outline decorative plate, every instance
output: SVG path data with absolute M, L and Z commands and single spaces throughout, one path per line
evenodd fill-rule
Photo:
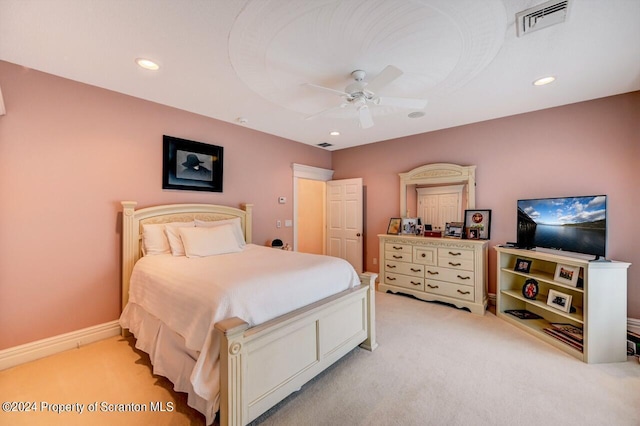
M 531 278 L 530 278 L 525 281 L 525 282 L 522 289 L 522 293 L 525 298 L 535 300 L 539 290 L 537 281 Z

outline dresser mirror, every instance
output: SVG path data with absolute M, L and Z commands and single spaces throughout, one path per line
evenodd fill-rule
M 423 224 L 431 224 L 434 230 L 444 229 L 444 222 L 462 221 L 465 209 L 475 209 L 475 172 L 476 166 L 463 166 L 445 163 L 435 163 L 421 166 L 405 173 L 400 173 L 400 212 L 403 217 L 420 217 Z

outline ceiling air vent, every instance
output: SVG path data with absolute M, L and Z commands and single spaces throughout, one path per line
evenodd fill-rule
M 523 11 L 516 14 L 517 36 L 520 37 L 532 32 L 557 24 L 564 22 L 567 17 L 569 6 L 569 0 L 557 1 L 559 0 L 553 0 L 541 4 Z
M 318 143 L 317 146 L 325 148 L 332 146 L 334 145 L 326 142 L 321 142 L 323 143 Z

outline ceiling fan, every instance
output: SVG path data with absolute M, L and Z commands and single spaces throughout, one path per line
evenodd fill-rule
M 362 70 L 355 70 L 351 74 L 355 81 L 347 86 L 344 91 L 337 90 L 309 83 L 305 83 L 309 87 L 338 95 L 342 97 L 344 101 L 339 106 L 327 109 L 305 118 L 310 119 L 334 110 L 344 108 L 348 106 L 354 106 L 358 113 L 360 127 L 364 129 L 372 127 L 374 124 L 369 106 L 372 105 L 385 105 L 411 109 L 422 109 L 427 105 L 427 100 L 410 98 L 377 96 L 377 92 L 401 76 L 403 72 L 395 66 L 389 65 L 379 74 L 370 81 L 364 81 L 366 76 L 366 72 Z

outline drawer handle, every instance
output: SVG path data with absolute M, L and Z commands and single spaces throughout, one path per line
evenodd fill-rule
M 456 256 L 458 256 L 462 254 L 463 253 L 458 252 L 454 252 L 456 253 L 449 251 L 449 253 L 448 251 L 449 255 Z
M 458 263 L 448 262 L 450 266 L 455 266 L 453 267 L 461 266 L 461 263 Z
M 458 275 L 457 276 L 458 278 L 463 280 L 467 280 L 471 278 L 472 277 L 467 276 L 463 276 L 465 277 Z
M 458 289 L 457 292 L 461 294 L 470 294 L 470 291 L 462 291 Z
M 393 246 L 393 249 L 396 250 L 401 250 L 404 248 L 401 246 Z
M 425 258 L 427 256 L 425 255 L 427 254 L 423 253 L 422 252 L 421 257 Z
M 427 284 L 428 287 L 432 289 L 436 289 L 440 287 L 437 285 L 433 286 L 429 284 Z
M 400 255 L 401 256 L 393 255 L 393 258 L 396 259 L 401 259 L 404 257 Z
M 386 267 L 391 269 L 396 268 L 396 265 L 391 265 L 387 264 Z
M 386 279 L 389 281 L 393 281 L 397 279 L 394 277 L 388 277 L 387 275 Z
M 440 273 L 436 271 L 437 272 L 433 272 L 429 270 L 427 270 L 427 273 L 431 275 L 437 275 Z
M 411 281 L 410 280 L 411 284 L 412 284 L 416 286 L 422 285 L 420 284 L 422 283 L 418 283 Z
M 421 272 L 421 269 L 417 269 L 411 268 L 409 269 L 413 272 Z

